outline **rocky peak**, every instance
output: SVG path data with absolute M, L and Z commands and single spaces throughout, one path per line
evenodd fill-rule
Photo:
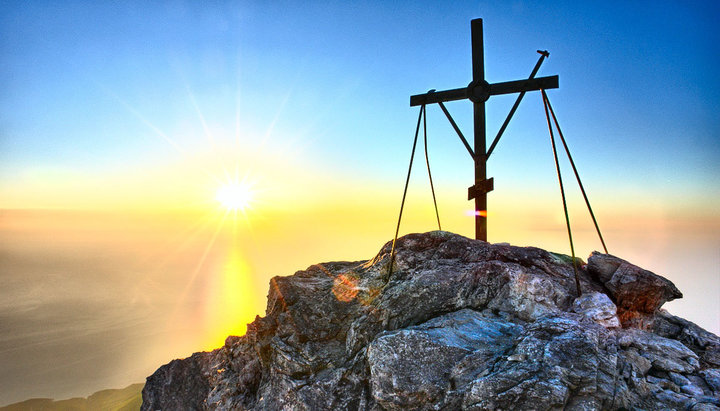
M 266 315 L 251 323 L 245 336 L 230 336 L 222 348 L 165 364 L 146 380 L 142 409 L 285 409 L 302 410 L 343 409 L 358 410 L 409 409 L 601 409 L 656 408 L 717 409 L 720 405 L 720 338 L 659 308 L 665 302 L 683 296 L 669 280 L 610 255 L 593 253 L 586 263 L 578 261 L 582 297 L 577 295 L 571 258 L 536 248 L 487 243 L 446 232 L 415 233 L 398 239 L 393 270 L 389 269 L 391 243 L 387 243 L 371 261 L 319 263 L 293 275 L 271 279 Z

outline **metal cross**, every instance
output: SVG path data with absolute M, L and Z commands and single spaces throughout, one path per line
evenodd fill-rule
M 487 160 L 502 134 L 525 93 L 529 91 L 554 88 L 558 88 L 558 76 L 534 78 L 544 58 L 548 56 L 547 51 L 537 51 L 542 54 L 529 79 L 490 84 L 485 79 L 482 19 L 473 19 L 471 23 L 472 63 L 473 79 L 467 87 L 437 92 L 433 91 L 424 94 L 414 95 L 410 97 L 410 105 L 414 106 L 438 103 L 474 160 L 475 177 L 474 185 L 468 188 L 468 200 L 475 199 L 475 217 L 476 239 L 487 241 L 487 193 L 494 189 L 493 178 L 486 179 L 486 166 Z M 486 130 L 485 103 L 491 95 L 507 94 L 520 93 L 510 113 L 488 151 L 486 151 Z M 442 103 L 462 99 L 468 99 L 473 102 L 474 110 L 474 152 L 466 140 Z

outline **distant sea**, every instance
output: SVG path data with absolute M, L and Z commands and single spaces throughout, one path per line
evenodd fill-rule
M 71 213 L 44 212 L 0 211 L 0 406 L 32 398 L 62 399 L 87 396 L 102 389 L 125 387 L 133 383 L 142 383 L 160 365 L 203 349 L 208 349 L 202 313 L 203 291 L 210 273 L 216 270 L 219 253 L 211 250 L 206 253 L 205 263 L 197 270 L 199 257 L 206 249 L 207 235 L 198 235 L 196 241 L 182 247 L 183 224 L 158 228 L 152 221 L 108 221 L 103 218 Z

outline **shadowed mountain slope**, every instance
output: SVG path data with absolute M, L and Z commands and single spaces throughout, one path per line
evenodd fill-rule
M 74 398 L 63 400 L 54 400 L 46 398 L 35 398 L 1 407 L 0 411 L 134 411 L 140 408 L 142 402 L 141 391 L 144 384 L 133 384 L 123 389 L 112 389 L 102 390 L 95 393 L 86 398 Z

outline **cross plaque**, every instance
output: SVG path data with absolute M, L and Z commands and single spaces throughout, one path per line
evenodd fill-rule
M 410 97 L 410 105 L 414 106 L 438 103 L 447 116 L 473 158 L 475 171 L 474 185 L 468 189 L 468 200 L 475 199 L 475 223 L 476 239 L 487 241 L 487 193 L 493 190 L 493 178 L 487 179 L 486 174 L 486 166 L 487 160 L 517 107 L 525 92 L 529 91 L 554 88 L 558 88 L 558 76 L 534 78 L 537 71 L 544 58 L 548 56 L 547 52 L 540 52 L 542 56 L 535 67 L 529 79 L 490 84 L 485 80 L 482 19 L 471 20 L 472 70 L 473 78 L 467 87 L 437 92 L 433 91 L 424 94 L 414 95 Z M 494 141 L 489 151 L 486 151 L 486 130 L 485 103 L 491 95 L 509 94 L 520 93 L 516 102 Z M 472 101 L 474 110 L 474 149 L 473 151 L 452 119 L 442 103 L 461 99 L 468 99 Z

